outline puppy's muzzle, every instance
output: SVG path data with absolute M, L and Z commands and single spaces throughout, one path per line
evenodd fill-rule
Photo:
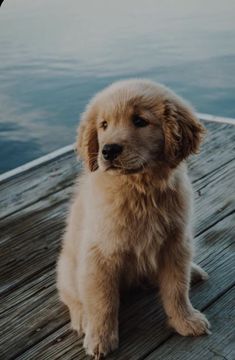
M 103 157 L 105 160 L 109 160 L 111 161 L 115 159 L 122 153 L 123 147 L 122 145 L 116 144 L 106 144 L 103 146 L 102 153 Z

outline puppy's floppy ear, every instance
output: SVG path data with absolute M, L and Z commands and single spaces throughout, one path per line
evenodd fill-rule
M 204 134 L 205 134 L 205 129 L 199 121 L 196 116 L 190 108 L 190 107 L 177 99 L 165 101 L 165 106 L 163 127 L 165 143 L 164 148 L 165 159 L 170 162 L 172 166 L 176 166 L 183 160 L 187 158 L 190 154 L 197 153 Z
M 77 131 L 77 135 L 76 148 L 79 155 L 84 161 L 86 165 L 90 171 L 94 171 L 98 169 L 98 162 L 97 158 L 99 149 L 98 140 L 96 125 L 96 112 L 93 106 L 88 106 L 88 107 L 82 116 L 80 124 Z

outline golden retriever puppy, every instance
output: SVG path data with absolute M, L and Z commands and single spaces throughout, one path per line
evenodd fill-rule
M 72 326 L 79 333 L 85 333 L 84 346 L 87 353 L 99 357 L 108 353 L 118 347 L 118 326 L 119 292 L 122 287 L 131 285 L 147 277 L 154 284 L 158 284 L 164 308 L 171 326 L 181 335 L 201 335 L 209 332 L 209 323 L 203 314 L 193 308 L 189 298 L 189 291 L 191 272 L 204 279 L 207 275 L 200 267 L 192 263 L 193 250 L 191 225 L 192 199 L 191 187 L 184 160 L 190 155 L 198 151 L 204 130 L 189 106 L 180 98 L 165 87 L 150 81 L 133 79 L 115 83 L 97 94 L 90 103 L 82 117 L 78 132 L 77 149 L 84 162 L 84 171 L 79 178 L 76 191 L 68 218 L 68 222 L 57 269 L 57 285 L 61 299 L 69 308 Z

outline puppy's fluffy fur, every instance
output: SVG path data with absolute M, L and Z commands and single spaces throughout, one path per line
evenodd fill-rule
M 163 304 L 171 326 L 182 335 L 200 335 L 208 332 L 209 324 L 204 315 L 194 309 L 189 300 L 190 273 L 205 279 L 206 274 L 200 267 L 192 263 L 191 203 L 192 199 L 191 188 L 184 160 L 191 154 L 197 152 L 204 130 L 189 106 L 180 98 L 168 89 L 158 84 L 145 80 L 128 80 L 118 82 L 98 93 L 89 104 L 82 118 L 78 133 L 77 148 L 85 166 L 83 174 L 79 178 L 76 192 L 72 204 L 57 270 L 57 284 L 62 301 L 69 307 L 72 327 L 80 333 L 85 333 L 84 346 L 89 354 L 95 355 L 106 354 L 118 346 L 118 316 L 120 288 L 131 285 L 147 277 L 154 284 L 158 284 Z M 123 150 L 113 159 L 107 159 L 102 152 L 105 144 L 118 144 Z

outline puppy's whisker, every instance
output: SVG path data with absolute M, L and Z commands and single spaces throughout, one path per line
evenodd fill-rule
M 137 156 L 130 158 L 129 157 L 125 164 L 126 166 L 126 167 L 130 168 L 137 167 L 142 167 L 147 164 L 147 162 L 145 158 L 135 157 Z
M 142 154 L 137 151 L 138 158 L 139 158 L 145 163 L 147 163 L 147 161 L 145 157 L 142 155 L 144 154 Z

